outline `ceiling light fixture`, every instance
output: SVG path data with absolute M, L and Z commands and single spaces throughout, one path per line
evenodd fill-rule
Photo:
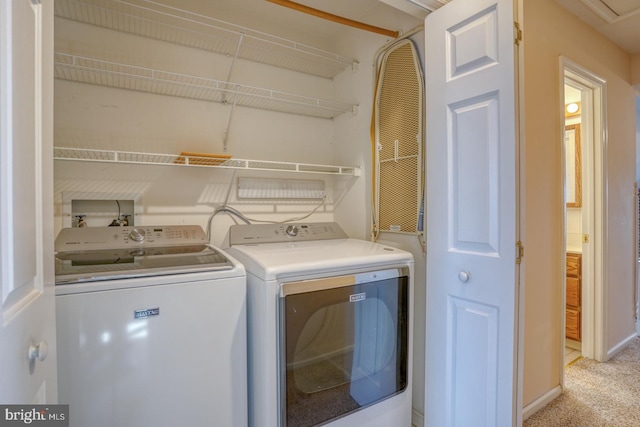
M 565 105 L 565 115 L 568 116 L 572 116 L 579 115 L 580 113 L 580 103 L 578 102 L 573 102 Z

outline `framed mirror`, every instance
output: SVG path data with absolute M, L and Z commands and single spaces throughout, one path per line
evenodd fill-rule
M 581 173 L 582 169 L 581 162 L 581 145 L 580 124 L 565 125 L 565 146 L 566 168 L 566 207 L 581 207 L 582 203 L 581 196 L 582 191 L 581 184 Z

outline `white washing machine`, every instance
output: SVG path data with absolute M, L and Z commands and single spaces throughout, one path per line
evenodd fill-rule
M 112 227 L 63 229 L 56 240 L 56 293 L 59 402 L 70 405 L 70 427 L 136 427 L 144 425 L 163 427 L 247 426 L 246 313 L 246 277 L 244 267 L 229 256 L 210 246 L 200 226 L 150 226 L 146 227 Z
M 412 407 L 411 385 L 412 367 L 413 260 L 411 253 L 380 244 L 349 238 L 335 222 L 279 225 L 239 225 L 230 227 L 227 251 L 246 267 L 248 288 L 249 425 L 255 427 L 300 427 L 322 425 L 334 427 L 410 427 Z

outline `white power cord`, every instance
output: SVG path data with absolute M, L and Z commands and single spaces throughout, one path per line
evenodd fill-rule
M 308 213 L 302 216 L 290 218 L 281 221 L 259 220 L 261 219 L 249 218 L 236 209 L 225 205 L 220 206 L 214 209 L 214 210 L 208 218 L 206 232 L 209 242 L 211 239 L 211 226 L 213 217 L 222 212 L 228 213 L 240 219 L 246 224 L 251 224 L 252 222 L 278 224 L 302 220 L 309 217 L 325 205 L 326 201 L 326 193 L 323 197 L 321 202 L 312 210 Z

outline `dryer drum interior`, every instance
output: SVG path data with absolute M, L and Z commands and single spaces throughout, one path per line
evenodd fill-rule
M 284 338 L 281 342 L 281 419 L 286 420 L 286 426 L 315 426 L 343 416 L 402 392 L 407 386 L 408 342 L 408 297 L 409 279 L 393 269 L 395 278 L 383 273 L 384 279 L 345 286 L 339 278 L 321 279 L 315 282 L 326 281 L 326 285 L 310 286 L 308 280 L 303 287 L 290 282 L 282 285 L 283 295 L 280 300 L 280 336 Z

